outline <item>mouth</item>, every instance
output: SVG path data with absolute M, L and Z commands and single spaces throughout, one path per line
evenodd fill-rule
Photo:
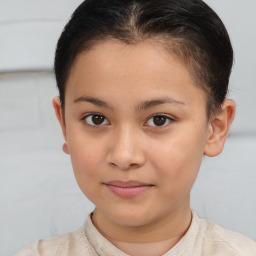
M 154 186 L 151 184 L 147 184 L 137 181 L 125 181 L 127 182 L 119 181 L 109 181 L 111 182 L 103 183 L 111 192 L 120 197 L 125 198 L 132 198 L 137 196 L 151 189 Z

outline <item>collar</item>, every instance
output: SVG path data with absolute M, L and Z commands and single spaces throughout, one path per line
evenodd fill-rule
M 87 218 L 85 226 L 85 232 L 88 240 L 96 251 L 99 256 L 129 256 L 120 250 L 107 240 L 96 228 L 93 224 L 91 218 L 91 213 Z M 194 210 L 190 210 L 192 211 L 192 221 L 190 226 L 188 230 L 184 236 L 180 240 L 177 244 L 166 253 L 162 256 L 167 256 L 188 255 L 190 251 L 194 248 L 199 231 L 199 225 L 200 221 L 197 215 Z

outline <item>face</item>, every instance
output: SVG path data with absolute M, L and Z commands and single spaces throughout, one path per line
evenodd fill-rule
M 159 46 L 148 43 L 143 43 L 131 46 L 113 41 L 106 41 L 97 45 L 89 51 L 80 54 L 73 65 L 67 84 L 65 99 L 65 120 L 62 124 L 64 135 L 67 142 L 65 151 L 70 154 L 75 176 L 82 191 L 96 206 L 96 211 L 110 221 L 119 225 L 134 226 L 145 225 L 166 218 L 178 209 L 189 208 L 189 194 L 198 172 L 209 134 L 208 121 L 206 114 L 206 95 L 200 88 L 196 87 L 190 74 L 184 65 Z

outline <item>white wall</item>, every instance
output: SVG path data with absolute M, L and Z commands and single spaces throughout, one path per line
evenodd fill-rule
M 55 45 L 62 28 L 74 9 L 82 1 L 56 0 L 0 0 L 0 256 L 9 256 L 27 244 L 40 237 L 46 237 L 64 233 L 82 225 L 85 216 L 93 207 L 84 197 L 77 187 L 73 174 L 69 158 L 61 152 L 62 138 L 51 104 L 51 98 L 57 94 L 52 69 Z M 214 8 L 223 20 L 229 30 L 235 52 L 235 64 L 231 80 L 231 96 L 237 101 L 237 117 L 223 154 L 215 158 L 205 158 L 197 181 L 192 192 L 192 205 L 202 217 L 208 218 L 226 227 L 243 233 L 256 240 L 256 116 L 256 76 L 254 60 L 256 59 L 256 17 L 254 13 L 256 6 L 256 1 L 252 0 L 239 1 L 235 0 L 208 0 L 207 2 Z M 22 73 L 16 71 L 27 71 Z
M 3 0 L 0 3 L 0 34 L 1 38 L 0 43 L 0 70 L 4 71 L 21 70 L 32 70 L 51 69 L 53 64 L 53 59 L 56 42 L 61 32 L 63 27 L 70 17 L 73 11 L 82 1 L 80 0 L 73 0 L 71 1 L 65 0 Z

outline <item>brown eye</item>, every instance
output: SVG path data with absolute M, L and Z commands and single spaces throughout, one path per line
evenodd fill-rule
M 91 115 L 87 115 L 84 119 L 86 122 L 88 124 L 92 126 L 99 126 L 107 124 L 109 124 L 109 122 L 103 115 L 97 114 L 89 114 Z
M 165 115 L 156 115 L 152 117 L 147 121 L 146 125 L 149 126 L 158 127 L 162 127 L 168 125 L 172 120 L 171 118 Z
M 94 124 L 96 125 L 100 125 L 104 122 L 105 118 L 103 116 L 99 115 L 93 115 L 91 119 Z
M 166 122 L 167 118 L 164 116 L 157 116 L 153 117 L 153 119 L 154 125 L 159 126 L 163 126 Z

